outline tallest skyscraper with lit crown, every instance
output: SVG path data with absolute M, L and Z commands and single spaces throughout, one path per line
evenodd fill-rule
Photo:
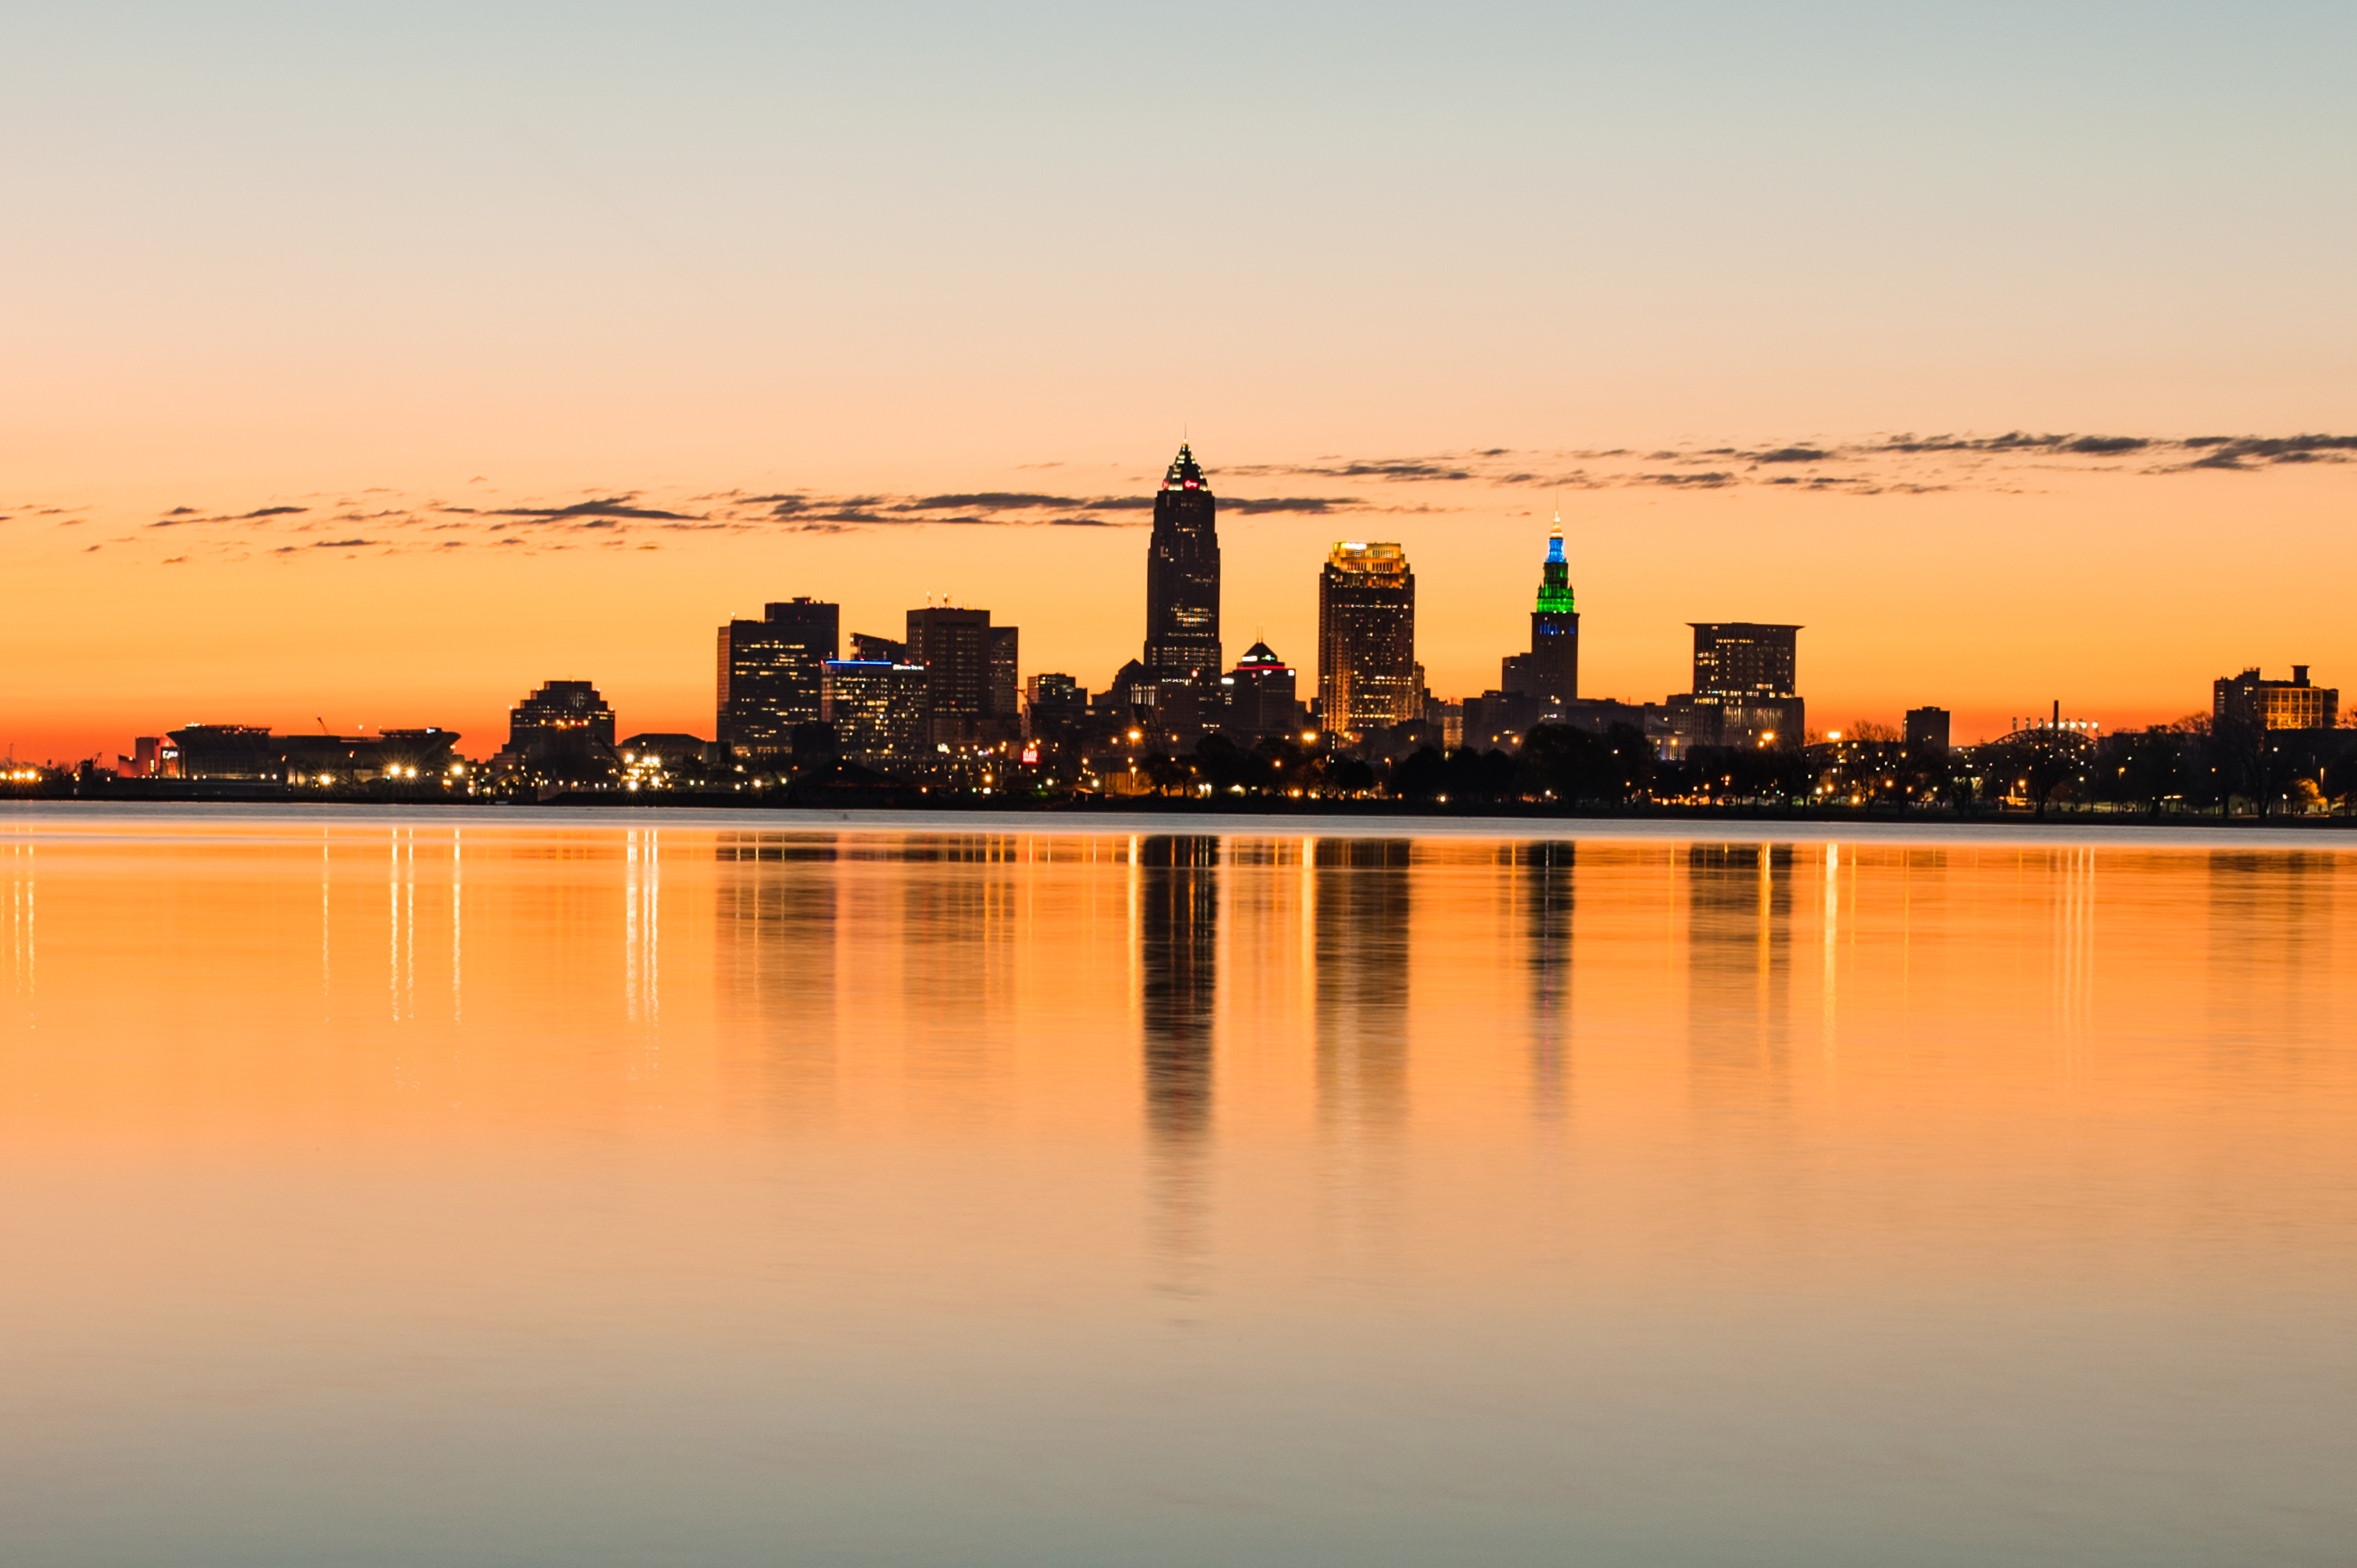
M 1165 684 L 1216 680 L 1222 668 L 1220 627 L 1221 560 L 1216 528 L 1216 501 L 1189 447 L 1183 443 L 1156 497 L 1147 571 L 1146 626 L 1142 663 L 1148 679 Z

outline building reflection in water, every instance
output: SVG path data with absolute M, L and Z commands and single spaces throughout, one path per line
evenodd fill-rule
M 1146 1108 L 1148 1130 L 1157 1140 L 1199 1140 L 1209 1131 L 1212 1097 L 1212 1029 L 1217 981 L 1219 840 L 1209 837 L 1145 837 L 1138 845 L 1138 922 Z
M 938 1103 L 962 1116 L 980 1113 L 993 1092 L 987 1087 L 1005 1064 L 999 1043 L 981 1023 L 1016 1005 L 1023 841 L 1012 834 L 943 834 L 909 835 L 864 851 L 904 868 L 882 895 L 862 891 L 862 908 L 845 912 L 854 930 L 895 926 L 909 952 L 897 979 L 898 998 L 916 1026 L 912 1058 L 937 1088 L 961 1087 Z M 862 987 L 872 987 L 878 977 L 862 974 Z
M 1149 1219 L 1152 1248 L 1169 1274 L 1165 1286 L 1184 1294 L 1207 1249 L 1205 1165 L 1213 1109 L 1214 1026 L 1218 993 L 1219 839 L 1206 836 L 1150 836 L 1136 842 L 1134 853 L 1135 915 L 1146 1126 L 1148 1136 Z
M 1568 841 L 1516 843 L 1511 847 L 1525 940 L 1525 963 L 1530 983 L 1530 1022 L 1533 1108 L 1543 1120 L 1560 1116 L 1566 1092 L 1572 980 L 1575 844 Z
M 2340 896 L 2343 879 L 2357 873 L 2357 864 L 2336 853 L 2218 850 L 2206 854 L 2208 1040 L 2235 1043 L 2231 1050 L 2220 1049 L 2219 1067 L 2231 1075 L 2247 1075 L 2260 1065 L 2249 1053 L 2252 1042 L 2276 1041 L 2268 1067 L 2280 1071 L 2306 1059 L 2331 1060 L 2342 1051 L 2344 987 L 2336 981 L 2340 955 L 2348 944 Z M 2270 983 L 2253 984 L 2247 976 L 2269 975 Z
M 1780 1091 L 1788 1080 L 1792 977 L 1792 915 L 1797 866 L 1792 844 L 1747 843 L 1728 845 L 1693 844 L 1685 852 L 1689 1060 L 1697 1098 L 1749 1106 L 1770 1103 L 1761 1091 Z
M 1314 846 L 1314 986 L 1319 1113 L 1330 1122 L 1365 1129 L 1396 1129 L 1405 1118 L 1406 1060 L 1411 842 L 1405 840 L 1329 839 L 1317 840 Z
M 730 1083 L 729 1104 L 751 1109 L 768 1122 L 794 1122 L 822 1113 L 834 1103 L 838 1033 L 839 852 L 837 839 L 759 832 L 723 832 L 715 843 L 715 1013 L 719 1030 L 722 1069 Z
M 463 1022 L 464 923 L 463 918 L 464 868 L 463 829 L 454 829 L 452 833 L 450 901 L 452 1023 L 456 1025 Z

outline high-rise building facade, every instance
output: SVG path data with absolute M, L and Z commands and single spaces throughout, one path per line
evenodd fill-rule
M 924 667 L 885 660 L 835 660 L 823 665 L 822 716 L 835 729 L 838 754 L 875 764 L 905 761 L 931 749 L 927 707 L 928 671 Z
M 1797 634 L 1801 626 L 1766 623 L 1689 623 L 1695 632 L 1692 701 L 1696 709 L 1716 709 L 1716 743 L 1739 746 L 1796 746 L 1806 743 L 1805 705 L 1797 693 Z
M 1223 681 L 1227 697 L 1227 712 L 1223 727 L 1241 735 L 1257 736 L 1285 734 L 1296 728 L 1299 718 L 1297 673 L 1263 641 L 1255 641 Z
M 790 753 L 793 725 L 819 718 L 823 664 L 839 654 L 839 606 L 801 597 L 767 605 L 762 620 L 731 620 L 718 630 L 716 739 L 741 755 L 757 756 Z
M 542 781 L 587 781 L 609 777 L 619 766 L 614 749 L 616 716 L 591 682 L 551 680 L 511 709 L 509 743 L 493 759 L 494 775 L 503 779 Z
M 991 627 L 987 644 L 989 659 L 989 715 L 994 718 L 1013 719 L 1021 713 L 1021 688 L 1018 671 L 1019 631 L 1015 626 Z
M 1796 695 L 1796 647 L 1799 626 L 1761 623 L 1689 623 L 1694 631 L 1693 689 L 1695 695 L 1725 698 L 1786 697 Z
M 1216 501 L 1189 446 L 1182 444 L 1156 497 L 1147 568 L 1146 639 L 1142 662 L 1152 681 L 1182 683 L 1216 681 L 1222 666 L 1220 625 L 1221 561 L 1216 528 Z
M 1556 703 L 1569 703 L 1578 699 L 1578 615 L 1570 581 L 1558 515 L 1552 532 L 1531 622 L 1530 651 L 1502 660 L 1501 691 L 1520 693 Z
M 928 669 L 927 697 L 930 736 L 935 744 L 963 745 L 976 740 L 985 720 L 1018 717 L 1017 690 L 1018 628 L 991 626 L 989 610 L 946 607 L 930 607 L 907 612 L 906 661 Z
M 2221 678 L 2213 683 L 2213 723 L 2239 723 L 2254 729 L 2331 729 L 2338 724 L 2338 690 L 2312 685 L 2307 665 L 2293 665 L 2290 682 L 2264 680 L 2255 666 L 2232 678 Z
M 549 681 L 511 708 L 509 750 L 521 752 L 536 741 L 576 737 L 608 747 L 615 743 L 615 714 L 590 681 Z
M 1395 542 L 1343 542 L 1335 543 L 1319 576 L 1319 695 L 1325 728 L 1353 735 L 1418 718 L 1422 699 L 1415 652 L 1415 579 L 1402 546 Z

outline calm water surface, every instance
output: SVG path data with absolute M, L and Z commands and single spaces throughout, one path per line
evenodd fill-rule
M 1965 836 L 1791 843 L 1084 832 L 1050 819 L 997 831 L 770 826 L 745 819 L 263 816 L 195 812 L 0 815 L 0 1555 L 12 1564 L 2352 1563 L 2357 1543 L 2357 858 L 2325 845 Z

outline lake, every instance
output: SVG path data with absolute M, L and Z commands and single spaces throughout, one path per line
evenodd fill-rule
M 1992 1564 L 2349 1563 L 2357 1519 L 2357 860 L 2337 836 L 1846 828 L 1761 837 L 1700 824 L 1081 819 L 20 807 L 0 819 L 0 1534 L 10 1564 Z

